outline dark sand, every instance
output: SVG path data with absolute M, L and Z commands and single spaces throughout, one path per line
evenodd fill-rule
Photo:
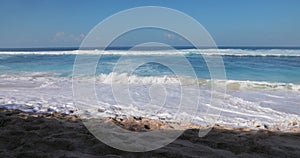
M 86 129 L 81 120 L 74 116 L 66 115 L 58 113 L 52 114 L 31 114 L 16 110 L 0 109 L 0 157 L 28 157 L 32 158 L 37 157 L 131 157 L 203 157 L 278 157 L 282 158 L 295 157 L 300 157 L 300 133 L 298 129 L 292 129 L 288 132 L 260 130 L 252 130 L 245 128 L 234 128 L 222 126 L 216 126 L 203 138 L 198 137 L 198 129 L 191 129 L 186 131 L 174 142 L 162 148 L 153 151 L 141 153 L 134 153 L 121 151 L 110 147 L 102 143 L 98 140 Z M 162 128 L 169 123 L 143 118 L 130 118 L 126 120 L 107 118 L 119 126 L 134 131 L 147 131 Z

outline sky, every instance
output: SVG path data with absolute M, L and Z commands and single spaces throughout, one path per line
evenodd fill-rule
M 188 0 L 184 1 L 180 0 L 100 0 L 34 0 L 0 0 L 0 48 L 23 48 L 46 47 L 78 47 L 81 42 L 93 27 L 106 18 L 118 12 L 123 10 L 141 6 L 160 6 L 175 9 L 185 13 L 192 17 L 202 24 L 211 35 L 218 46 L 274 46 L 278 47 L 295 46 L 300 47 L 300 0 L 253 0 L 249 1 L 235 0 Z M 144 40 L 148 38 L 158 38 L 172 45 L 186 45 L 185 41 L 175 37 L 167 32 L 161 31 L 145 31 L 142 33 L 133 33 L 131 37 L 135 36 L 134 40 Z M 122 45 L 130 45 L 135 43 L 130 38 L 119 42 Z

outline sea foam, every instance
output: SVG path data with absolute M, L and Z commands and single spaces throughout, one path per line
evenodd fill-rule
M 0 51 L 0 54 L 14 55 L 15 54 L 28 54 L 51 55 L 82 55 L 86 54 L 103 55 L 177 55 L 191 55 L 195 54 L 210 55 L 234 56 L 300 56 L 299 49 L 191 49 L 169 50 L 164 50 L 146 51 L 130 50 L 132 51 L 122 50 L 100 50 L 94 49 L 96 50 L 81 50 L 59 51 Z
M 180 97 L 181 92 L 180 87 L 185 85 L 185 88 L 195 88 L 190 80 L 195 81 L 195 79 L 187 78 L 183 80 L 170 76 L 156 76 L 146 77 L 112 73 L 110 74 L 102 74 L 96 77 L 95 89 L 97 94 L 98 101 L 98 105 L 91 105 L 88 101 L 83 109 L 74 104 L 72 88 L 72 78 L 68 77 L 54 77 L 46 73 L 27 73 L 22 76 L 21 74 L 16 75 L 2 75 L 0 78 L 1 82 L 0 89 L 0 105 L 3 107 L 23 110 L 29 112 L 45 113 L 60 112 L 70 114 L 79 114 L 79 111 L 85 111 L 85 117 L 118 117 L 139 116 L 172 121 L 182 121 L 191 120 L 195 123 L 201 124 L 205 122 L 205 117 L 213 114 L 207 113 L 209 108 L 220 112 L 219 118 L 216 123 L 235 126 L 248 126 L 254 128 L 260 124 L 260 128 L 265 125 L 282 129 L 292 127 L 291 122 L 299 122 L 300 118 L 300 112 L 298 112 L 299 100 L 299 91 L 294 88 L 284 88 L 290 86 L 279 83 L 258 82 L 246 81 L 213 81 L 201 79 L 197 79 L 198 82 L 200 95 L 190 93 L 187 97 L 198 98 L 199 102 L 196 106 L 194 102 L 187 101 L 184 105 L 180 105 Z M 117 102 L 113 92 L 111 83 L 114 83 L 115 88 L 121 90 L 126 88 L 127 83 L 130 88 L 129 94 L 135 102 Z M 210 84 L 226 84 L 228 88 L 224 98 L 215 98 L 214 104 L 211 104 L 211 91 Z M 159 85 L 163 87 L 164 91 L 158 91 L 158 93 L 151 93 L 151 89 L 153 85 Z M 94 77 L 81 78 L 87 84 L 94 84 Z M 179 84 L 181 80 L 187 83 L 185 84 Z M 165 97 L 165 100 L 160 99 Z M 125 93 L 127 91 L 120 91 Z M 180 113 L 177 112 L 181 109 Z M 160 95 L 166 93 L 166 95 Z

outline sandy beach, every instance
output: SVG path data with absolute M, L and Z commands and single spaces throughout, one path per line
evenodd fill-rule
M 204 137 L 198 137 L 198 127 L 191 125 L 191 129 L 185 131 L 177 140 L 162 148 L 153 151 L 141 153 L 134 153 L 121 151 L 108 146 L 98 140 L 87 130 L 78 116 L 59 113 L 47 114 L 42 114 L 26 113 L 19 110 L 10 110 L 2 108 L 0 112 L 0 157 L 300 157 L 300 133 L 299 129 L 292 129 L 288 131 L 254 130 L 246 128 L 235 128 L 217 125 Z M 115 118 L 105 118 L 109 121 L 123 128 L 134 131 L 145 132 L 171 125 L 169 123 L 143 118 L 129 118 L 124 120 Z

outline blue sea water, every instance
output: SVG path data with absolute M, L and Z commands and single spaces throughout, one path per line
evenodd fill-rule
M 237 49 L 226 49 L 222 55 L 225 69 L 228 80 L 239 80 L 260 81 L 273 82 L 296 83 L 300 82 L 300 49 L 293 49 L 291 54 L 288 49 L 276 49 L 276 54 L 272 53 L 272 49 L 254 49 L 254 50 L 235 48 Z M 66 53 L 65 50 L 53 49 L 55 50 L 33 50 L 27 51 L 27 54 L 18 54 L 18 51 L 7 53 L 8 51 L 2 52 L 5 54 L 0 54 L 0 74 L 5 74 L 31 72 L 49 72 L 64 77 L 72 75 L 73 65 L 77 54 L 72 54 L 72 50 Z M 184 56 L 191 64 L 198 78 L 210 79 L 210 75 L 206 64 L 201 54 L 195 53 L 191 50 L 186 49 Z M 169 68 L 158 63 L 152 63 L 148 63 L 141 66 L 134 72 L 135 75 L 142 76 L 150 76 L 175 75 Z M 108 54 L 102 55 L 97 68 L 97 75 L 102 74 L 108 74 L 112 72 L 114 67 L 122 55 L 123 54 Z M 158 55 L 149 54 L 148 56 L 160 58 L 165 58 L 169 60 L 177 59 L 171 54 L 164 55 L 160 54 Z M 145 55 L 130 55 L 130 53 L 125 55 L 132 60 L 127 62 L 134 62 L 134 60 L 138 60 L 142 57 L 145 58 Z M 44 52 L 50 52 L 53 51 L 57 53 L 50 55 Z M 238 54 L 231 53 L 239 50 Z M 35 54 L 30 54 L 30 52 L 35 52 Z M 63 50 L 65 52 L 58 53 Z M 185 74 L 183 70 L 182 75 Z M 125 69 L 122 73 L 126 72 Z

